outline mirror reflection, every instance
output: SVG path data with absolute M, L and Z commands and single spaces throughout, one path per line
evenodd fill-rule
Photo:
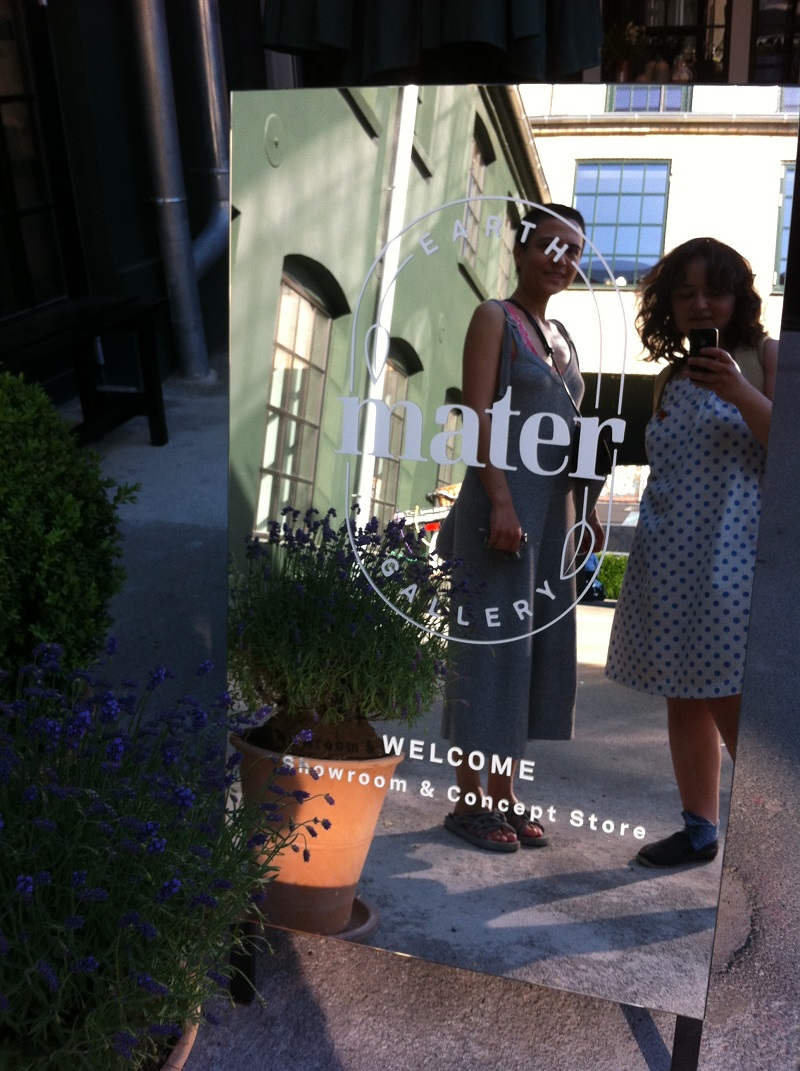
M 233 94 L 231 337 L 231 549 L 245 575 L 245 536 L 264 539 L 259 576 L 294 584 L 280 617 L 296 665 L 311 657 L 304 622 L 328 627 L 331 679 L 355 681 L 365 651 L 372 670 L 347 694 L 386 696 L 372 735 L 387 756 L 351 774 L 334 752 L 290 746 L 299 779 L 308 767 L 334 777 L 330 825 L 310 846 L 310 863 L 280 894 L 295 902 L 315 866 L 327 870 L 339 898 L 358 893 L 344 926 L 379 947 L 458 966 L 692 1016 L 702 1016 L 716 914 L 746 622 L 716 624 L 720 552 L 745 603 L 753 561 L 729 557 L 709 502 L 733 495 L 721 511 L 752 558 L 765 412 L 778 333 L 796 154 L 796 99 L 777 87 L 683 86 L 680 112 L 659 91 L 633 111 L 621 85 L 309 90 Z M 658 679 L 652 668 L 689 635 L 713 674 L 733 642 L 736 671 L 724 672 L 723 750 L 712 714 L 684 664 Z M 371 812 L 374 832 L 360 879 L 337 871 L 325 837 L 343 821 L 346 781 L 356 789 L 354 812 Z M 746 490 L 739 463 L 695 454 L 710 421 L 725 422 L 738 402 L 735 434 L 750 443 Z M 287 504 L 298 511 L 299 554 L 270 546 L 270 526 Z M 642 281 L 650 279 L 665 309 L 636 332 Z M 685 412 L 679 406 L 702 391 L 720 401 L 721 413 Z M 448 665 L 446 694 L 430 700 L 440 644 Z M 326 737 L 315 695 L 297 726 Z M 711 327 L 720 333 L 688 361 L 690 330 Z M 691 514 L 683 557 L 675 559 L 676 511 Z M 678 679 L 692 693 L 668 715 L 664 698 Z M 673 275 L 652 276 L 652 268 L 681 246 Z M 347 578 L 351 617 L 337 602 L 337 574 Z M 691 818 L 677 846 L 652 848 L 680 830 L 682 808 Z M 667 517 L 652 543 L 633 537 L 660 517 Z M 605 480 L 601 422 L 616 466 Z M 291 618 L 316 583 L 316 610 Z M 266 682 L 260 703 L 282 706 L 278 688 Z M 290 724 L 269 746 L 281 752 L 295 735 Z M 678 609 L 659 605 L 670 587 L 679 587 Z M 398 659 L 411 632 L 416 637 L 407 668 Z M 708 235 L 713 255 L 685 243 Z M 359 505 L 353 533 L 337 526 Z M 420 684 L 394 696 L 387 681 Z M 375 785 L 384 799 L 365 803 Z

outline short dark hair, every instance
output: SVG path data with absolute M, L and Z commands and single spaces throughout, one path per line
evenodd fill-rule
M 582 240 L 585 238 L 585 222 L 583 217 L 577 209 L 561 204 L 554 203 L 546 206 L 535 206 L 529 209 L 517 226 L 515 244 L 523 244 L 531 229 L 522 226 L 527 223 L 536 223 L 553 219 L 559 217 L 568 222 L 575 223 L 580 228 Z
M 690 265 L 699 260 L 705 264 L 707 281 L 714 288 L 731 295 L 735 298 L 733 315 L 725 333 L 725 343 L 730 347 L 755 345 L 765 333 L 761 322 L 762 300 L 753 286 L 754 276 L 749 262 L 732 247 L 711 237 L 699 237 L 679 245 L 657 263 L 639 282 L 640 298 L 636 321 L 636 327 L 647 353 L 645 359 L 675 361 L 687 355 L 682 334 L 674 323 L 672 313 L 672 294 L 683 282 Z

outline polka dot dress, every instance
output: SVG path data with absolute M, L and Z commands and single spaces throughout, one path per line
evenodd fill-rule
M 719 399 L 717 395 L 682 378 L 667 383 L 659 412 L 651 418 L 645 433 L 651 473 L 641 504 L 640 517 L 612 627 L 606 673 L 610 679 L 638 690 L 668 697 L 708 698 L 741 693 L 760 507 L 760 485 L 765 455 L 735 407 Z

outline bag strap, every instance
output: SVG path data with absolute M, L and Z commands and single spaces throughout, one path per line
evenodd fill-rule
M 580 416 L 580 410 L 572 394 L 561 370 L 554 359 L 554 351 L 547 339 L 540 325 L 528 310 L 518 302 L 513 299 L 508 299 L 509 303 L 514 305 L 521 310 L 533 328 L 541 343 L 547 356 L 552 362 L 552 366 L 557 373 L 564 389 L 576 414 Z M 570 347 L 571 357 L 575 354 L 575 348 L 571 338 L 561 324 L 557 321 L 553 321 L 559 331 L 568 343 Z

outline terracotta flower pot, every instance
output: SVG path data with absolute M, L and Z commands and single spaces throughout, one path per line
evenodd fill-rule
M 198 1023 L 186 1024 L 183 1035 L 177 1044 L 171 1051 L 165 1062 L 161 1065 L 161 1071 L 183 1071 L 187 1059 L 192 1049 L 198 1030 Z
M 365 760 L 337 760 L 293 759 L 297 773 L 280 778 L 280 785 L 288 791 L 302 790 L 314 797 L 304 802 L 293 802 L 285 813 L 298 825 L 316 818 L 330 820 L 330 829 L 315 824 L 316 837 L 301 835 L 297 842 L 298 851 L 286 850 L 274 861 L 279 873 L 266 889 L 266 899 L 261 907 L 271 923 L 286 928 L 327 935 L 342 933 L 350 922 L 356 890 L 371 843 L 381 808 L 395 770 L 404 757 L 395 755 Z M 249 802 L 281 798 L 264 792 L 264 786 L 272 775 L 279 756 L 251 744 L 234 734 L 230 742 L 243 756 L 240 772 L 244 797 Z M 316 780 L 308 771 L 309 767 L 322 773 Z M 323 797 L 327 794 L 335 801 L 331 807 Z M 309 854 L 308 861 L 303 857 L 306 846 Z

